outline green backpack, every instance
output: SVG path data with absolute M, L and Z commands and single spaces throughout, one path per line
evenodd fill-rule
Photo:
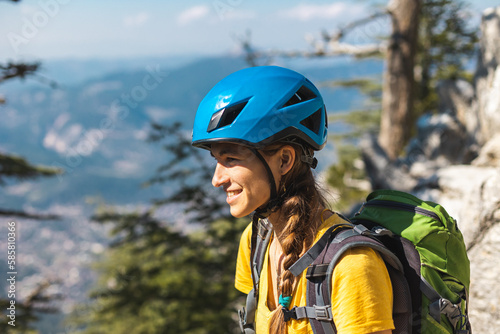
M 307 306 L 283 309 L 286 320 L 308 318 L 315 334 L 325 334 L 336 333 L 331 310 L 331 275 L 337 262 L 346 250 L 356 247 L 372 247 L 380 253 L 386 264 L 393 288 L 394 305 L 393 316 L 395 327 L 394 334 L 420 333 L 433 334 L 443 333 L 472 334 L 468 316 L 468 298 L 470 275 L 470 267 L 462 234 L 458 229 L 455 220 L 438 204 L 423 201 L 410 194 L 391 190 L 380 190 L 371 193 L 358 213 L 351 219 L 352 225 L 345 225 L 340 228 L 333 227 L 298 260 L 289 269 L 296 277 L 305 271 L 307 282 Z M 265 250 L 268 244 L 271 227 L 267 220 L 260 220 L 256 230 L 257 240 L 251 263 L 254 288 L 248 295 L 246 307 L 239 312 L 241 331 L 248 334 L 254 333 L 254 316 L 258 295 L 253 291 L 257 291 Z
M 389 230 L 395 235 L 386 239 L 378 237 L 404 264 L 406 270 L 405 275 L 410 284 L 410 291 L 413 299 L 420 303 L 412 306 L 414 316 L 413 329 L 419 333 L 470 333 L 471 329 L 467 314 L 468 308 L 468 297 L 470 281 L 470 265 L 463 237 L 455 221 L 441 205 L 432 202 L 423 201 L 412 195 L 394 190 L 379 190 L 370 194 L 361 209 L 351 220 L 354 224 L 362 224 L 370 229 L 377 225 Z M 412 250 L 401 253 L 397 246 L 401 243 L 397 239 L 410 241 L 419 256 L 415 258 L 411 256 Z M 412 289 L 411 276 L 420 280 L 420 289 Z

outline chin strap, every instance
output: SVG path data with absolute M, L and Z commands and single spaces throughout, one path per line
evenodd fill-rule
M 267 162 L 257 149 L 253 148 L 249 148 L 254 154 L 260 160 L 264 166 L 267 172 L 269 180 L 270 188 L 270 200 L 262 207 L 256 209 L 254 213 L 254 217 L 261 219 L 266 218 L 278 208 L 284 201 L 285 193 L 279 194 L 278 193 L 274 176 Z M 303 146 L 304 145 L 298 144 L 301 146 L 303 153 L 300 158 L 300 160 L 308 164 L 312 169 L 316 168 L 318 161 L 308 149 Z
M 267 172 L 269 180 L 270 186 L 270 199 L 267 204 L 262 207 L 255 209 L 254 216 L 261 219 L 266 218 L 272 213 L 276 210 L 276 208 L 282 204 L 284 199 L 283 196 L 278 196 L 275 179 L 271 170 L 267 162 L 257 149 L 251 147 L 251 150 L 257 158 L 261 161 L 265 168 Z

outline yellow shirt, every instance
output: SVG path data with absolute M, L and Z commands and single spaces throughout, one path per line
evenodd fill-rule
M 368 247 L 359 247 L 348 251 L 340 259 L 334 270 L 332 278 L 332 313 L 338 334 L 347 334 L 368 333 L 390 329 L 394 329 L 392 314 L 393 295 L 391 282 L 383 260 L 377 252 Z M 245 230 L 241 238 L 238 255 L 235 282 L 235 287 L 240 291 L 247 294 L 253 289 L 250 266 L 250 251 L 251 223 Z M 271 312 L 268 307 L 267 299 L 269 286 L 272 282 L 269 270 L 269 260 L 268 247 L 260 276 L 259 297 L 256 313 L 256 334 L 268 333 L 269 323 Z M 304 271 L 299 277 L 299 281 L 292 297 L 291 307 L 296 306 L 306 306 L 306 297 L 307 281 Z M 292 318 L 287 324 L 289 334 L 297 333 L 314 334 L 307 319 L 296 320 Z M 314 242 L 317 242 L 330 226 L 344 222 L 338 215 L 334 214 L 321 225 Z

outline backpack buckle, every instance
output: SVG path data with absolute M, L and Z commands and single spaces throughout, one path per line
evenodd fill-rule
M 239 322 L 240 329 L 242 334 L 255 334 L 255 331 L 253 327 L 253 324 L 247 324 L 247 320 L 246 317 L 247 313 L 245 308 L 243 307 L 242 309 L 238 310 Z
M 282 311 L 284 315 L 284 321 L 287 322 L 291 319 L 293 319 L 297 320 L 298 318 L 296 312 L 296 307 L 295 307 L 290 310 L 284 307 L 282 307 Z
M 316 319 L 320 321 L 332 321 L 331 309 L 330 306 L 320 306 L 314 305 L 314 307 L 316 315 Z

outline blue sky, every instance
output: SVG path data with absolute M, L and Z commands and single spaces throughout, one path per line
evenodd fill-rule
M 367 15 L 373 11 L 371 4 L 377 1 L 291 0 L 201 0 L 171 1 L 149 0 L 137 1 L 123 0 L 119 1 L 77 0 L 22 0 L 18 5 L 0 0 L 0 60 L 24 60 L 62 58 L 128 58 L 138 56 L 154 56 L 188 54 L 218 54 L 238 51 L 238 36 L 243 36 L 248 29 L 252 32 L 252 40 L 256 46 L 264 48 L 303 49 L 308 47 L 305 36 L 319 37 L 321 30 L 334 30 L 339 25 Z M 475 14 L 474 21 L 479 22 L 479 13 L 485 8 L 499 5 L 498 0 L 470 1 Z M 368 35 L 382 33 L 382 23 L 369 27 Z

